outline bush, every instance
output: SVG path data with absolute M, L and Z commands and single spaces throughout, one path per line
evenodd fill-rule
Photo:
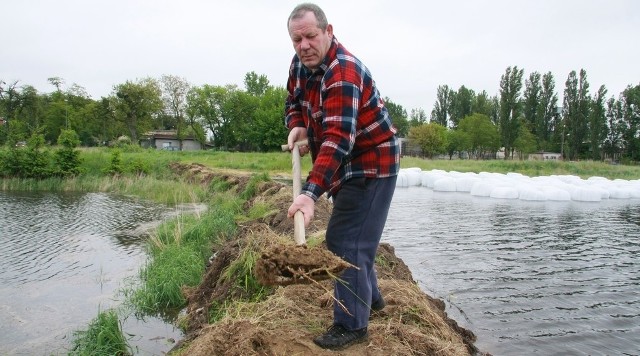
M 58 143 L 62 148 L 58 149 L 55 153 L 54 161 L 56 169 L 55 170 L 56 175 L 64 177 L 78 175 L 80 171 L 81 160 L 79 156 L 81 154 L 75 148 L 81 143 L 77 134 L 74 130 L 63 130 L 58 138 Z
M 117 150 L 117 149 L 112 152 L 110 161 L 110 165 L 104 170 L 104 173 L 112 175 L 119 175 L 123 173 L 124 171 L 123 162 L 122 164 L 121 154 L 120 150 Z
M 35 133 L 29 140 L 26 147 L 11 147 L 3 153 L 0 163 L 0 176 L 8 178 L 30 178 L 41 179 L 50 177 L 52 174 L 52 170 L 50 166 L 51 156 L 49 151 L 41 149 L 44 145 L 44 137 Z

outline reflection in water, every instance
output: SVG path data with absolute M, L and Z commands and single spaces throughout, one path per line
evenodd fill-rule
M 144 248 L 145 240 L 139 226 L 163 219 L 167 214 L 166 208 L 143 201 L 104 194 L 10 193 L 0 192 L 0 258 L 0 354 L 64 354 L 70 343 L 70 337 L 74 331 L 85 328 L 99 311 L 120 305 L 118 290 L 126 278 L 135 276 L 146 259 Z M 160 353 L 168 349 L 164 337 L 179 337 L 179 332 L 161 321 L 147 320 L 145 324 L 129 317 L 125 323 L 125 331 L 136 336 L 132 341 L 146 354 Z M 140 338 L 145 329 L 158 339 L 153 342 Z
M 397 188 L 382 241 L 391 243 L 399 256 L 409 265 L 415 278 L 426 292 L 447 302 L 449 315 L 478 335 L 478 346 L 484 351 L 498 355 L 509 354 L 637 354 L 640 343 L 640 264 L 638 257 L 640 250 L 640 200 L 610 200 L 597 203 L 559 202 L 531 202 L 473 197 L 467 194 L 434 192 L 425 188 Z

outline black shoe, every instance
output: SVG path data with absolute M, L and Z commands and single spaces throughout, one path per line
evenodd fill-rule
M 345 349 L 349 346 L 368 340 L 368 333 L 366 327 L 358 330 L 347 330 L 341 325 L 334 325 L 328 329 L 326 333 L 314 339 L 314 343 L 324 349 L 339 350 Z
M 371 310 L 377 312 L 381 311 L 386 305 L 385 301 L 382 296 L 381 294 L 380 297 L 380 298 L 371 304 Z

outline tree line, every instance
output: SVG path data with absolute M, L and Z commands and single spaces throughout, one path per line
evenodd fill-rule
M 543 74 L 534 71 L 524 78 L 524 70 L 517 67 L 507 67 L 500 79 L 498 95 L 491 96 L 485 91 L 477 92 L 462 85 L 458 90 L 440 84 L 430 117 L 422 108 L 407 110 L 386 96 L 385 101 L 400 137 L 408 138 L 410 145 L 407 153 L 431 157 L 444 154 L 483 158 L 494 157 L 497 150 L 504 149 L 506 159 L 538 151 L 560 152 L 566 159 L 621 160 L 640 161 L 640 85 L 629 86 L 617 97 L 609 96 L 604 85 L 591 95 L 586 70 L 570 72 L 565 82 L 563 100 L 559 103 L 554 76 L 550 72 Z M 250 72 L 245 75 L 243 88 L 233 85 L 210 85 L 194 86 L 182 77 L 163 75 L 160 79 L 146 78 L 115 85 L 109 95 L 93 100 L 80 85 L 74 84 L 64 90 L 64 79 L 57 77 L 47 78 L 55 89 L 50 93 L 39 93 L 33 86 L 0 80 L 0 144 L 12 146 L 40 134 L 46 143 L 53 144 L 66 129 L 76 132 L 81 146 L 106 145 L 124 135 L 136 144 L 150 130 L 175 130 L 179 138 L 193 137 L 204 145 L 224 150 L 269 151 L 278 149 L 286 135 L 283 119 L 286 89 L 270 85 L 266 76 Z
M 146 78 L 115 85 L 110 94 L 97 100 L 91 99 L 84 88 L 76 84 L 63 91 L 64 79 L 57 77 L 47 78 L 55 89 L 50 93 L 40 93 L 31 85 L 19 85 L 18 80 L 8 84 L 0 79 L 0 144 L 13 147 L 35 135 L 41 135 L 48 144 L 56 143 L 62 131 L 69 130 L 76 132 L 82 146 L 95 146 L 108 145 L 123 136 L 135 144 L 148 132 L 156 130 L 175 130 L 179 139 L 194 138 L 202 144 L 225 150 L 267 151 L 279 148 L 287 134 L 283 118 L 286 89 L 270 85 L 266 76 L 250 72 L 244 78 L 245 89 L 234 85 L 209 85 L 195 86 L 179 76 L 165 75 L 158 79 Z
M 507 67 L 500 80 L 498 95 L 490 96 L 484 91 L 477 93 L 463 85 L 456 91 L 446 85 L 438 86 L 437 97 L 429 121 L 423 110 L 412 110 L 407 122 L 396 122 L 396 126 L 401 127 L 410 139 L 409 153 L 419 153 L 426 156 L 464 154 L 474 158 L 493 157 L 500 148 L 504 149 L 505 159 L 513 158 L 517 152 L 521 158 L 527 153 L 538 152 L 559 152 L 565 159 L 619 160 L 640 161 L 640 85 L 630 85 L 617 97 L 607 97 L 607 88 L 603 85 L 591 95 L 586 70 L 571 71 L 565 82 L 563 101 L 559 103 L 554 77 L 551 72 L 545 73 L 533 72 L 524 80 L 524 70 L 517 67 Z M 406 110 L 395 105 L 390 105 L 395 117 L 407 116 Z

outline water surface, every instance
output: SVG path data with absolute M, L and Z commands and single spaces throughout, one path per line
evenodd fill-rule
M 462 193 L 439 193 L 420 187 L 396 189 L 383 241 L 393 244 L 398 256 L 408 264 L 415 278 L 426 292 L 445 301 L 449 315 L 478 336 L 477 347 L 496 355 L 536 354 L 547 355 L 640 355 L 640 200 L 608 200 L 596 203 L 560 202 L 533 202 L 480 198 Z M 86 327 L 99 311 L 122 304 L 118 290 L 127 278 L 134 277 L 145 260 L 145 231 L 167 215 L 167 208 L 139 200 L 99 193 L 81 194 L 34 193 L 24 194 L 0 192 L 0 350 L 0 354 L 18 355 L 66 354 L 74 331 Z M 133 335 L 131 342 L 139 355 L 161 355 L 172 347 L 171 339 L 181 339 L 180 331 L 161 320 L 147 318 L 142 322 L 130 316 L 124 322 L 125 332 Z
M 134 280 L 140 268 L 146 260 L 145 245 L 146 230 L 169 214 L 166 207 L 135 199 L 99 193 L 79 194 L 0 192 L 0 297 L 0 354 L 23 355 L 66 354 L 74 331 L 86 328 L 91 320 L 102 310 L 120 306 L 123 298 L 119 292 L 126 279 Z M 124 323 L 125 332 L 133 335 L 130 342 L 142 354 L 160 354 L 170 348 L 169 338 L 181 338 L 178 330 L 160 320 L 148 317 L 143 321 L 129 316 Z
M 477 346 L 482 350 L 497 355 L 533 354 L 552 355 L 635 355 L 640 354 L 640 200 L 607 200 L 595 203 L 563 202 L 532 202 L 474 197 L 463 193 L 443 193 L 420 187 L 397 188 L 383 239 L 393 245 L 398 256 L 408 264 L 415 278 L 426 292 L 447 302 L 447 313 L 478 336 Z

